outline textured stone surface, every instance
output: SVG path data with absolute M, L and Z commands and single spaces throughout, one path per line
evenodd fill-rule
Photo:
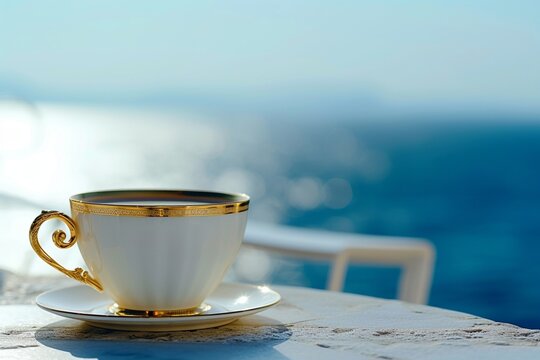
M 37 295 L 45 291 L 55 288 L 72 285 L 75 283 L 66 277 L 29 277 L 17 276 L 8 272 L 0 270 L 0 305 L 17 304 L 32 304 Z
M 275 287 L 285 299 L 276 307 L 219 328 L 194 331 L 154 333 L 113 331 L 95 328 L 78 321 L 65 319 L 45 312 L 32 305 L 15 305 L 26 298 L 20 291 L 16 296 L 1 298 L 4 304 L 0 313 L 0 359 L 30 359 L 39 358 L 62 359 L 74 357 L 100 359 L 114 358 L 123 359 L 225 358 L 306 359 L 422 359 L 426 358 L 449 359 L 453 358 L 502 359 L 513 357 L 521 359 L 540 359 L 540 331 L 525 329 L 484 319 L 470 315 L 431 307 L 407 304 L 403 302 L 299 288 Z

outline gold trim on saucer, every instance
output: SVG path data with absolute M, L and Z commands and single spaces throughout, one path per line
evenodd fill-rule
M 186 309 L 172 310 L 135 310 L 127 309 L 120 307 L 116 303 L 109 307 L 109 312 L 115 315 L 126 317 L 143 317 L 147 318 L 158 317 L 183 317 L 194 316 L 199 315 L 210 310 L 211 306 L 204 303 L 197 307 L 190 308 Z
M 179 217 L 202 216 L 214 216 L 238 213 L 247 211 L 249 207 L 249 196 L 242 194 L 232 194 L 213 192 L 169 190 L 116 190 L 81 194 L 70 197 L 71 211 L 75 217 L 75 213 L 111 216 L 156 217 Z M 124 202 L 154 202 L 160 202 L 160 205 L 148 205 L 116 204 Z M 166 205 L 166 202 L 183 201 L 191 203 L 186 205 Z

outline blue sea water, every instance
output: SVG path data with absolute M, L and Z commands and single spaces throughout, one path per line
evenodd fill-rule
M 67 194 L 102 188 L 130 187 L 199 188 L 248 192 L 251 196 L 250 219 L 337 231 L 427 238 L 436 246 L 437 254 L 433 283 L 429 304 L 531 328 L 540 328 L 539 254 L 540 250 L 540 119 L 487 118 L 470 120 L 440 117 L 415 119 L 330 121 L 248 119 L 240 121 L 211 120 L 186 116 L 165 121 L 118 117 L 114 112 L 111 121 L 71 122 L 87 113 L 45 106 L 44 114 L 64 121 L 36 120 L 36 129 L 45 129 L 36 138 L 42 141 L 26 152 L 4 152 L 18 161 L 6 162 L 2 179 L 5 193 L 39 202 L 38 208 L 63 208 Z M 395 298 L 399 269 L 353 266 L 348 272 L 345 291 L 390 298 Z M 329 264 L 294 260 L 286 263 L 277 260 L 263 281 L 325 288 Z M 24 176 L 26 168 L 31 169 L 42 150 L 54 151 L 68 163 L 81 163 L 75 172 L 62 177 L 55 177 L 60 168 L 49 164 L 42 169 L 42 181 L 50 180 L 47 193 L 35 188 L 32 176 Z M 57 128 L 63 128 L 67 145 L 57 147 Z M 26 244 L 23 224 L 12 232 Z M 80 147 L 78 134 L 91 134 Z M 17 212 L 4 214 L 16 218 Z
M 538 284 L 540 277 L 540 122 L 486 121 L 407 122 L 352 123 L 337 127 L 330 125 L 286 127 L 274 126 L 266 136 L 279 145 L 267 151 L 280 153 L 279 157 L 286 165 L 287 178 L 318 179 L 323 183 L 331 178 L 347 179 L 353 196 L 345 207 L 312 206 L 309 202 L 299 207 L 287 206 L 281 221 L 290 225 L 374 234 L 421 237 L 431 240 L 437 249 L 437 259 L 429 304 L 465 312 L 530 328 L 540 328 L 540 288 Z M 349 269 L 345 291 L 395 298 L 398 269 L 370 268 L 356 266 Z M 287 271 L 274 271 L 272 280 L 279 283 L 290 283 L 325 288 L 328 264 L 313 262 L 299 262 L 304 276 L 292 279 Z M 269 184 L 266 193 L 278 193 L 277 185 Z

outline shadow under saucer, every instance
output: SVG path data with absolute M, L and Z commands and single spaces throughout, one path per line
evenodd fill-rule
M 120 331 L 97 328 L 76 320 L 63 320 L 46 325 L 36 331 L 35 337 L 38 342 L 47 347 L 68 352 L 73 356 L 79 358 L 110 359 L 173 359 L 177 358 L 188 359 L 192 358 L 201 359 L 240 359 L 245 358 L 284 359 L 288 358 L 273 347 L 289 339 L 292 334 L 291 330 L 283 324 L 272 319 L 263 316 L 253 315 L 221 327 L 200 330 L 165 332 Z

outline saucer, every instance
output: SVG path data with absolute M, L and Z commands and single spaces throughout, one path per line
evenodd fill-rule
M 205 300 L 206 310 L 198 314 L 186 316 L 171 316 L 149 317 L 142 315 L 132 315 L 128 316 L 112 313 L 110 309 L 115 303 L 104 293 L 99 293 L 85 285 L 81 285 L 48 291 L 36 297 L 36 304 L 43 309 L 59 316 L 85 321 L 93 326 L 118 330 L 141 331 L 173 331 L 203 329 L 225 325 L 242 317 L 262 311 L 277 304 L 280 300 L 280 295 L 269 287 L 235 283 L 223 283 Z

